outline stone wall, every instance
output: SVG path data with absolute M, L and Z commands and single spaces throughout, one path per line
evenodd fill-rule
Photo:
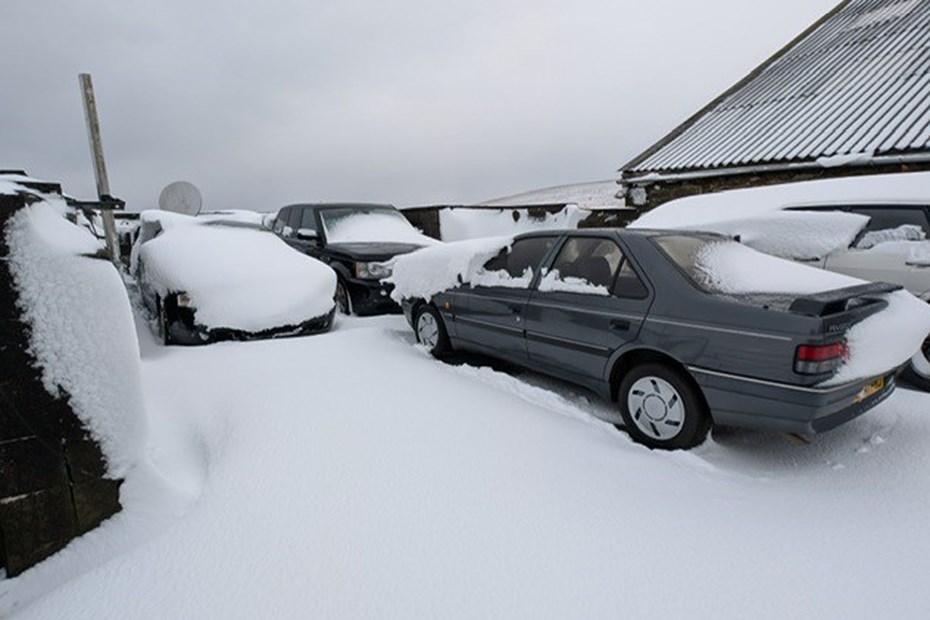
M 29 352 L 29 328 L 24 323 L 16 303 L 17 294 L 7 263 L 9 251 L 4 237 L 8 220 L 27 204 L 28 197 L 21 195 L 0 195 L 0 362 L 2 369 L 0 376 L 0 567 L 10 576 L 14 576 L 62 548 L 72 539 L 92 529 L 105 519 L 119 511 L 119 480 L 105 479 L 106 463 L 99 447 L 89 436 L 72 410 L 67 395 L 53 397 L 44 387 L 35 360 Z

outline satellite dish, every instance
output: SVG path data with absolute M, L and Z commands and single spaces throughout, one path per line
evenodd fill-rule
M 193 216 L 200 212 L 202 204 L 202 197 L 200 191 L 191 183 L 184 181 L 177 181 L 168 185 L 161 191 L 158 202 L 159 207 L 161 210 Z

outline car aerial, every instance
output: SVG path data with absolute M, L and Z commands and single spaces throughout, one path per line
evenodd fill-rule
M 898 285 L 866 283 L 762 254 L 721 235 L 667 231 L 605 229 L 535 233 L 517 236 L 494 256 L 474 245 L 462 249 L 471 259 L 453 256 L 455 243 L 398 259 L 392 280 L 417 339 L 439 357 L 455 349 L 481 353 L 585 386 L 618 403 L 619 420 L 634 440 L 654 448 L 688 448 L 701 442 L 712 425 L 762 428 L 803 435 L 817 434 L 854 419 L 885 399 L 895 387 L 895 371 L 911 356 L 919 329 L 930 329 L 930 311 L 908 294 L 901 299 Z M 883 346 L 875 335 L 890 304 L 906 306 L 911 326 L 894 352 L 867 350 Z M 757 285 L 756 268 L 781 276 L 767 286 Z M 429 270 L 443 271 L 437 264 L 453 266 L 431 280 Z
M 390 286 L 380 281 L 391 275 L 390 261 L 395 257 L 438 242 L 418 232 L 397 209 L 390 205 L 354 203 L 292 204 L 280 209 L 272 225 L 272 231 L 292 247 L 329 265 L 337 274 L 336 301 L 339 311 L 345 314 L 367 315 L 400 311 L 399 305 L 390 298 Z
M 262 229 L 255 213 L 228 213 L 195 217 L 158 211 L 144 211 L 141 216 L 140 234 L 133 248 L 132 267 L 145 305 L 154 319 L 155 332 L 164 344 L 202 344 L 222 340 L 246 340 L 310 334 L 330 330 L 334 315 L 335 277 L 331 269 L 317 260 L 294 252 L 268 231 Z

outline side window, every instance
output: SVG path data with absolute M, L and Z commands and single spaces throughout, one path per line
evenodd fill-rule
M 867 227 L 867 231 L 873 231 L 894 229 L 904 225 L 911 225 L 920 226 L 924 233 L 930 236 L 930 227 L 928 223 L 926 214 L 922 208 L 890 208 L 874 207 L 872 208 L 851 208 L 851 212 L 871 217 L 871 219 Z
M 299 227 L 300 229 L 316 230 L 315 214 L 313 209 L 302 209 L 302 214 Z
M 644 299 L 648 297 L 648 290 L 634 270 L 628 260 L 624 259 L 613 289 L 613 295 L 621 298 L 640 299 Z
M 297 208 L 293 208 L 289 215 L 287 226 L 291 228 L 292 233 L 300 228 L 300 222 L 302 213 L 304 209 Z
M 555 242 L 556 237 L 534 237 L 515 241 L 509 250 L 505 249 L 485 264 L 483 268 L 487 272 L 504 271 L 512 278 L 520 278 L 526 273 L 527 269 L 536 270 L 543 257 Z
M 278 214 L 274 222 L 273 227 L 273 232 L 276 234 L 282 234 L 283 230 L 286 225 L 288 215 L 290 210 L 288 209 L 281 209 Z
M 592 294 L 609 295 L 614 283 L 614 278 L 623 260 L 623 255 L 618 245 L 612 240 L 587 237 L 578 237 L 570 239 L 564 244 L 550 270 L 544 277 L 538 289 L 542 291 L 559 291 Z
M 930 236 L 930 224 L 927 219 L 927 214 L 923 208 L 892 207 L 859 207 L 849 209 L 851 213 L 868 216 L 870 219 L 866 227 L 853 242 L 851 247 L 864 250 L 886 242 L 895 241 L 920 241 Z

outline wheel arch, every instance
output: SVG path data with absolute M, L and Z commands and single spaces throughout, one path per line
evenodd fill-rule
M 710 414 L 709 404 L 701 386 L 683 363 L 671 356 L 658 350 L 646 348 L 637 348 L 626 351 L 613 362 L 608 379 L 611 402 L 617 402 L 620 383 L 627 372 L 635 366 L 647 363 L 659 363 L 670 367 L 679 372 L 694 389 L 704 406 L 706 411 Z

